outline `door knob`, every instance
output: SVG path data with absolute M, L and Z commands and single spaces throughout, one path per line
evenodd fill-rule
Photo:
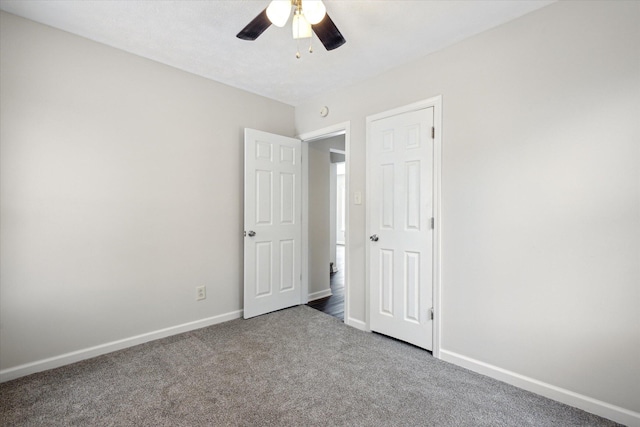
M 380 239 L 379 238 L 375 233 L 374 235 L 370 236 L 370 240 L 374 242 L 376 242 Z
M 248 236 L 251 237 L 255 236 L 256 235 L 255 231 L 251 230 L 248 232 Z

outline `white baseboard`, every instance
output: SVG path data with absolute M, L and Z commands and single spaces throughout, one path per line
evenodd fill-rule
M 357 329 L 368 332 L 368 330 L 366 326 L 366 323 L 357 319 L 355 319 L 351 317 L 349 317 L 345 322 L 346 325 L 351 326 Z
M 583 395 L 525 376 L 446 350 L 440 349 L 440 359 L 515 386 L 600 416 L 628 426 L 640 427 L 640 413 L 620 407 Z
M 323 298 L 328 297 L 333 295 L 331 289 L 327 289 L 322 291 L 311 293 L 308 296 L 308 300 L 309 302 Z
M 12 380 L 20 377 L 66 365 L 98 356 L 151 341 L 186 332 L 224 322 L 242 317 L 243 310 L 238 310 L 232 312 L 195 321 L 123 339 L 76 351 L 49 358 L 7 369 L 0 371 L 0 383 Z

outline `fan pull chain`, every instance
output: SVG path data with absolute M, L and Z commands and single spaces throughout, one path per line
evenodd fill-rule
M 313 53 L 313 48 L 312 44 L 313 38 L 313 34 L 310 38 L 309 49 L 309 53 Z
M 297 28 L 293 30 L 298 36 L 296 39 L 296 48 L 297 46 L 296 58 L 299 59 L 301 57 L 299 45 L 300 45 L 300 40 L 299 36 L 300 32 L 300 21 L 294 19 L 293 24 L 296 25 L 297 23 Z M 294 5 L 296 6 L 296 10 L 294 13 L 295 16 L 301 12 L 301 2 L 295 2 Z

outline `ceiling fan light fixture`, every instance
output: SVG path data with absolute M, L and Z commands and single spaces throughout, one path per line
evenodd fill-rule
M 272 24 L 278 27 L 283 27 L 286 23 L 288 19 L 291 12 L 291 0 L 272 0 L 266 10 L 267 17 L 268 17 Z
M 346 41 L 329 15 L 323 2 L 319 0 L 272 0 L 266 8 L 251 21 L 235 36 L 240 39 L 252 41 L 257 39 L 272 24 L 281 27 L 285 26 L 292 9 L 295 11 L 293 20 L 292 31 L 294 39 L 307 38 L 313 40 L 314 33 L 328 52 L 343 45 Z M 309 53 L 313 51 L 310 41 Z M 300 57 L 298 42 L 298 53 L 296 57 Z
M 312 25 L 317 24 L 323 20 L 326 14 L 326 8 L 321 0 L 302 0 L 302 5 L 301 3 L 303 13 L 307 21 Z
M 312 37 L 312 29 L 311 25 L 305 17 L 305 16 L 296 12 L 293 17 L 292 30 L 294 40 L 295 39 L 308 38 Z

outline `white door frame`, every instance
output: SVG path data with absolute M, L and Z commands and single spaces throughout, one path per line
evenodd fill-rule
M 441 239 L 441 228 L 442 224 L 441 211 L 441 166 L 442 144 L 442 95 L 434 97 L 404 106 L 366 117 L 366 136 L 367 148 L 371 143 L 371 125 L 373 121 L 405 113 L 433 107 L 434 111 L 434 123 L 435 133 L 434 137 L 433 178 L 433 205 L 434 225 L 433 248 L 433 307 L 434 311 L 433 338 L 433 346 L 432 353 L 434 357 L 440 358 L 441 338 L 441 284 L 442 280 Z M 370 331 L 370 284 L 369 269 L 370 245 L 366 244 L 365 269 L 365 298 L 366 330 Z M 366 179 L 366 200 L 371 200 L 371 191 L 369 177 Z M 369 205 L 366 209 L 366 229 L 370 231 L 370 220 Z
M 303 158 L 302 163 L 302 237 L 302 263 L 301 304 L 308 304 L 309 284 L 309 252 L 308 248 L 309 236 L 309 199 L 308 195 L 309 173 L 308 152 L 309 148 L 308 144 L 314 141 L 340 135 L 345 135 L 345 153 L 346 173 L 345 182 L 346 204 L 345 221 L 348 228 L 350 211 L 349 206 L 350 154 L 350 121 L 340 123 L 314 131 L 303 133 L 296 137 L 301 140 Z M 349 287 L 350 279 L 349 256 L 349 231 L 347 227 L 347 232 L 345 236 L 345 272 L 344 295 L 344 323 L 349 325 Z

